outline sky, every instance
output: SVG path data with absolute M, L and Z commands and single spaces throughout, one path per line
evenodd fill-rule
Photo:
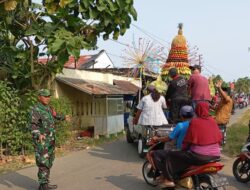
M 183 34 L 187 40 L 191 47 L 198 46 L 197 53 L 202 55 L 203 65 L 202 73 L 207 76 L 220 74 L 225 81 L 231 81 L 236 80 L 241 77 L 250 77 L 250 27 L 250 1 L 246 0 L 184 0 L 134 0 L 134 5 L 138 15 L 137 21 L 133 21 L 131 27 L 127 31 L 125 35 L 119 38 L 117 42 L 110 40 L 104 41 L 100 39 L 97 45 L 100 50 L 105 49 L 116 67 L 122 67 L 124 61 L 120 56 L 124 55 L 124 51 L 127 47 L 121 44 L 132 44 L 134 38 L 136 44 L 139 38 L 151 41 L 162 46 L 167 47 L 171 44 L 172 40 L 177 34 L 178 28 L 178 23 L 183 23 Z M 83 51 L 82 54 L 92 54 L 98 52 L 88 51 Z M 140 27 L 140 30 L 134 26 Z

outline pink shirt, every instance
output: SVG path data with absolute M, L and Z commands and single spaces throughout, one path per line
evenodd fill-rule
M 214 144 L 202 146 L 196 145 L 191 145 L 190 150 L 195 153 L 202 155 L 209 156 L 220 156 L 220 147 L 218 143 Z
M 191 75 L 189 80 L 188 81 L 188 85 L 191 91 L 191 94 L 192 100 L 211 100 L 211 97 L 209 87 L 209 83 L 207 78 L 203 76 L 199 73 L 195 73 Z

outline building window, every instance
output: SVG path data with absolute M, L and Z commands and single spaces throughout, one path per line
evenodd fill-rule
M 123 98 L 109 98 L 107 99 L 108 107 L 108 115 L 119 115 L 124 113 Z

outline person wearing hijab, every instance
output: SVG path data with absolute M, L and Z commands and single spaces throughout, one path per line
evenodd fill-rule
M 171 151 L 167 154 L 166 159 L 166 167 L 163 173 L 165 180 L 159 185 L 162 187 L 175 187 L 174 181 L 177 177 L 189 167 L 193 165 L 202 165 L 212 160 L 220 158 L 220 143 L 222 139 L 221 133 L 216 122 L 209 114 L 209 106 L 207 102 L 199 102 L 196 107 L 195 112 L 197 116 L 191 120 L 190 124 L 183 142 L 183 151 Z

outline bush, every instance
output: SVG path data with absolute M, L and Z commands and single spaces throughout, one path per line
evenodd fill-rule
M 0 81 L 0 137 L 1 153 L 1 157 L 4 151 L 5 154 L 9 154 L 13 155 L 21 153 L 24 153 L 25 147 L 31 148 L 30 143 L 29 133 L 27 129 L 27 111 L 28 111 L 27 107 L 22 106 L 22 104 L 25 100 L 19 97 L 18 91 L 11 87 L 11 83 L 4 81 Z
M 72 126 L 71 122 L 60 121 L 56 121 L 56 144 L 57 146 L 61 146 L 68 140 L 70 136 L 70 132 L 72 128 Z M 55 98 L 51 98 L 51 103 L 50 105 L 55 109 L 57 113 L 65 115 L 69 115 L 72 113 L 70 101 L 66 98 L 63 97 L 58 99 Z
M 0 157 L 4 154 L 9 155 L 25 154 L 25 152 L 33 152 L 33 146 L 31 134 L 30 129 L 30 123 L 29 116 L 31 108 L 37 101 L 37 94 L 33 91 L 29 91 L 21 96 L 18 91 L 12 87 L 12 84 L 5 81 L 0 81 Z M 56 122 L 57 130 L 56 134 L 57 140 L 58 145 L 60 146 L 65 143 L 69 136 L 71 128 L 71 124 L 66 122 L 59 121 Z M 60 113 L 65 115 L 71 113 L 71 107 L 70 102 L 66 98 L 62 98 L 58 99 L 52 98 L 51 100 L 51 104 L 59 114 Z

